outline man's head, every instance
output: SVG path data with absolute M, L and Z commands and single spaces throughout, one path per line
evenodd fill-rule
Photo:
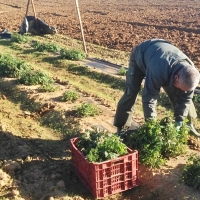
M 182 67 L 174 76 L 174 86 L 184 91 L 189 91 L 193 90 L 198 86 L 200 79 L 200 74 L 198 70 L 194 67 L 188 64 L 182 64 L 181 63 Z

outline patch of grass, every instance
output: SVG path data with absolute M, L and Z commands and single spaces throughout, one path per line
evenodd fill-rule
M 38 85 L 36 84 L 46 85 L 53 84 L 54 82 L 52 78 L 43 72 L 39 70 L 33 71 L 35 70 L 29 70 L 22 74 L 22 75 L 19 80 L 19 81 L 21 84 L 30 85 Z
M 193 102 L 196 103 L 200 103 L 200 94 L 195 94 L 193 98 Z
M 61 137 L 66 139 L 68 138 L 77 137 L 80 133 L 80 125 L 78 121 L 73 118 L 75 117 L 66 116 L 68 117 L 62 117 L 66 115 L 65 114 L 63 111 L 58 112 L 52 110 L 43 115 L 40 120 L 41 124 L 48 127 L 61 134 Z
M 42 43 L 37 41 L 33 43 L 32 46 L 34 48 L 38 51 L 43 52 L 55 52 L 55 53 L 60 51 L 61 47 L 60 49 L 60 46 L 54 43 Z
M 118 72 L 118 75 L 125 76 L 127 71 L 128 70 L 124 67 L 121 67 Z
M 54 86 L 55 85 L 49 82 L 45 83 L 43 83 L 39 88 L 38 90 L 41 92 L 52 92 L 56 91 L 57 88 Z
M 190 186 L 191 186 L 195 189 L 199 189 L 200 187 L 200 156 L 196 154 L 191 154 L 188 159 L 186 165 L 183 169 L 182 173 L 182 177 L 181 177 L 183 182 Z
M 90 70 L 89 68 L 83 66 L 79 66 L 74 64 L 71 64 L 66 67 L 67 71 L 75 73 L 77 75 L 79 75 L 84 76 L 96 81 L 100 84 L 104 83 L 110 86 L 111 88 L 116 89 L 124 90 L 125 88 L 125 81 L 116 77 L 112 76 L 111 75 L 98 72 Z
M 75 50 L 76 49 L 72 50 L 61 49 L 60 54 L 61 59 L 73 60 L 76 61 L 81 60 L 85 58 L 86 58 L 86 57 L 85 53 L 81 52 L 83 51 Z
M 30 39 L 30 38 L 25 35 L 22 35 L 17 33 L 13 33 L 11 36 L 11 42 L 13 42 L 20 43 L 20 44 L 28 42 Z
M 30 70 L 30 66 L 24 61 L 7 54 L 3 55 L 4 54 L 0 54 L 0 74 L 1 76 L 12 77 L 17 78 L 22 76 L 25 72 Z
M 78 115 L 81 116 L 87 117 L 88 116 L 94 116 L 99 114 L 99 107 L 98 109 L 97 105 L 92 104 L 88 103 L 82 103 L 76 110 Z
M 67 91 L 63 93 L 62 100 L 65 101 L 72 102 L 76 101 L 79 97 L 78 93 L 75 91 Z
M 121 65 L 127 65 L 128 60 L 129 62 L 130 52 L 121 51 L 114 49 L 109 48 L 97 45 L 91 43 L 87 43 L 87 50 L 90 57 L 96 58 L 102 60 L 111 61 L 109 62 L 115 63 Z M 83 47 L 82 41 L 70 38 L 71 37 L 64 36 L 59 34 L 53 35 L 47 35 L 49 34 L 45 35 L 45 39 L 48 40 L 52 41 L 53 40 L 57 42 L 66 46 L 66 48 L 70 49 L 72 47 L 76 49 L 82 49 Z

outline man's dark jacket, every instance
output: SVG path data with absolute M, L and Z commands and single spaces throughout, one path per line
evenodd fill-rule
M 176 103 L 174 109 L 175 121 L 182 121 L 188 114 L 188 108 L 192 100 L 193 96 L 193 91 L 184 92 L 179 89 L 178 90 L 173 86 L 174 76 L 176 72 L 183 66 L 179 64 L 183 62 L 190 63 L 191 67 L 195 67 L 192 61 L 181 51 L 176 47 L 169 42 L 161 39 L 152 39 L 143 42 L 136 47 L 135 56 L 135 60 L 138 66 L 144 73 L 146 77 L 145 82 L 145 86 L 143 96 L 143 105 L 145 118 L 152 118 L 156 117 L 156 105 L 161 86 L 162 87 L 170 87 L 172 91 L 177 90 L 176 97 Z

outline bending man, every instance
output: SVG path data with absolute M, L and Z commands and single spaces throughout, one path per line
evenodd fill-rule
M 126 77 L 126 89 L 124 94 L 118 103 L 118 104 L 114 121 L 114 125 L 118 128 L 118 133 L 123 129 L 125 129 L 131 126 L 133 112 L 133 108 L 143 80 L 145 78 L 144 88 L 142 98 L 143 108 L 145 120 L 156 118 L 156 107 L 157 101 L 161 87 L 163 88 L 169 97 L 174 109 L 174 116 L 177 124 L 181 124 L 185 117 L 189 119 L 190 132 L 195 136 L 200 137 L 200 134 L 195 129 L 192 124 L 192 119 L 196 119 L 197 115 L 194 105 L 192 101 L 194 90 L 198 85 L 200 80 L 200 75 L 193 63 L 183 52 L 166 40 L 160 39 L 152 39 L 143 42 L 132 49 L 131 56 L 130 54 L 129 68 Z

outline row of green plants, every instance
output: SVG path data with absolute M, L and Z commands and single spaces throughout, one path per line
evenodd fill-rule
M 38 70 L 32 70 L 31 66 L 22 60 L 15 58 L 10 55 L 6 55 L 0 54 L 0 75 L 3 76 L 7 77 L 18 78 L 19 83 L 26 85 L 36 85 L 40 84 L 41 86 L 39 90 L 41 91 L 50 92 L 55 91 L 54 81 L 50 76 L 43 72 Z M 81 106 L 77 107 L 77 114 L 80 116 L 94 116 L 99 114 L 99 110 L 97 106 L 96 105 L 83 103 Z M 67 91 L 63 93 L 62 100 L 70 102 L 73 102 L 78 99 L 78 93 L 75 91 Z
M 85 58 L 86 58 L 86 54 L 81 51 L 73 49 L 72 50 L 68 50 L 61 47 L 58 44 L 54 43 L 41 42 L 37 41 L 33 41 L 32 43 L 32 47 L 38 51 L 41 52 L 51 52 L 55 53 L 59 52 L 60 53 L 60 57 L 61 59 L 74 60 L 74 61 L 81 60 Z M 30 41 L 29 37 L 25 36 L 26 35 L 17 34 L 13 34 L 12 37 L 11 41 L 13 42 L 20 43 L 25 43 Z M 121 76 L 125 76 L 127 71 L 127 70 L 128 69 L 123 66 L 121 66 L 117 74 Z
M 59 52 L 60 53 L 60 57 L 61 59 L 74 60 L 74 61 L 81 60 L 85 58 L 86 58 L 86 54 L 79 50 L 74 49 L 70 50 L 60 47 L 59 45 L 51 42 L 51 43 L 35 41 L 30 41 L 30 38 L 25 35 L 17 34 L 18 33 L 14 34 L 13 34 L 11 38 L 11 42 L 20 43 L 20 44 L 23 43 L 31 42 L 31 46 L 35 49 L 40 52 L 51 52 L 55 53 Z
M 17 78 L 19 82 L 20 83 L 26 85 L 41 85 L 40 90 L 45 91 L 55 91 L 54 82 L 54 81 L 50 76 L 43 72 L 39 70 L 33 70 L 31 66 L 29 64 L 22 60 L 12 56 L 8 54 L 0 54 L 0 76 L 5 77 Z

